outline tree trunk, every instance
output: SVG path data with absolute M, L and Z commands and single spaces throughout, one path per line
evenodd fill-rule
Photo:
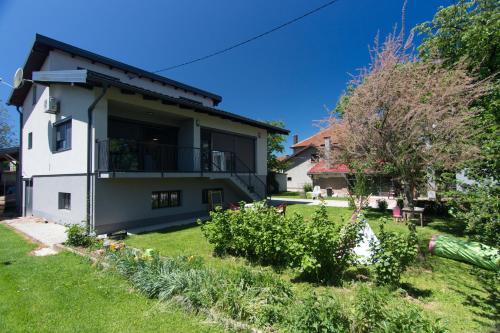
M 413 201 L 414 197 L 413 190 L 414 187 L 409 182 L 405 181 L 403 186 L 404 190 L 404 196 L 403 201 L 404 199 L 404 206 L 413 209 L 414 205 Z

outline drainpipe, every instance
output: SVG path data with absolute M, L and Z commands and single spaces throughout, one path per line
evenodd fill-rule
M 20 123 L 19 136 L 19 144 L 18 161 L 16 167 L 16 178 L 17 188 L 16 195 L 17 211 L 19 215 L 24 215 L 23 206 L 22 204 L 23 200 L 22 192 L 23 194 L 22 181 L 22 142 L 23 134 L 22 136 L 23 128 L 23 114 L 19 106 L 16 106 L 16 109 L 19 114 Z
M 98 103 L 106 93 L 109 85 L 104 85 L 101 93 L 93 102 L 88 108 L 88 115 L 87 138 L 87 160 L 86 189 L 86 230 L 89 235 L 91 231 L 91 220 L 90 222 L 91 214 L 91 175 L 93 171 L 92 149 L 93 145 L 92 136 L 93 111 Z

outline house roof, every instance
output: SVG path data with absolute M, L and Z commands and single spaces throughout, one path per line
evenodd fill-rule
M 322 146 L 324 143 L 324 137 L 331 137 L 331 144 L 338 144 L 338 136 L 337 134 L 341 126 L 341 122 L 330 126 L 326 128 L 321 130 L 315 134 L 293 145 L 292 144 L 292 148 L 296 148 L 308 146 L 312 145 L 318 147 Z
M 346 164 L 333 164 L 332 166 L 328 167 L 326 164 L 325 160 L 321 160 L 312 167 L 308 172 L 308 174 L 312 174 L 331 173 L 346 173 L 351 172 Z
M 185 99 L 173 97 L 122 82 L 117 78 L 93 71 L 82 69 L 84 70 L 55 71 L 41 72 L 35 72 L 34 74 L 35 82 L 41 84 L 50 84 L 54 83 L 67 84 L 73 84 L 85 86 L 109 86 L 118 88 L 125 92 L 141 94 L 146 98 L 150 100 L 160 100 L 163 104 L 170 105 L 175 105 L 181 108 L 194 110 L 195 112 L 199 112 L 242 123 L 267 130 L 269 132 L 288 135 L 289 131 L 285 129 L 225 111 L 207 106 Z
M 31 79 L 32 72 L 40 69 L 44 62 L 50 51 L 56 49 L 66 52 L 74 56 L 78 56 L 96 62 L 134 74 L 140 77 L 144 77 L 163 84 L 167 84 L 171 86 L 193 92 L 213 100 L 215 105 L 219 104 L 222 100 L 221 96 L 197 88 L 156 74 L 94 53 L 36 33 L 34 42 L 24 66 L 24 79 Z M 14 90 L 8 100 L 8 104 L 17 106 L 21 106 L 32 84 L 28 81 L 20 88 Z

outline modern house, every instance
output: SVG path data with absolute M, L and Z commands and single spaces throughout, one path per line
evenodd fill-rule
M 340 155 L 336 153 L 340 148 L 338 137 L 339 127 L 343 125 L 339 123 L 324 129 L 322 129 L 312 136 L 299 142 L 297 134 L 293 136 L 292 154 L 285 157 L 283 160 L 288 162 L 288 166 L 285 171 L 287 179 L 287 190 L 292 191 L 302 191 L 304 184 L 310 184 L 313 186 L 319 186 L 326 195 L 326 189 L 331 189 L 333 196 L 346 196 L 349 191 L 349 183 L 350 171 L 347 165 L 339 161 L 335 161 L 334 157 Z M 372 175 L 371 180 L 372 194 L 379 196 L 390 196 L 394 191 L 394 187 L 391 178 L 377 175 Z
M 266 197 L 266 149 L 268 133 L 288 134 L 287 130 L 215 108 L 223 100 L 220 96 L 37 34 L 23 69 L 24 84 L 12 92 L 8 103 L 22 110 L 22 143 L 23 211 L 25 215 L 34 215 L 59 223 L 87 223 L 90 230 L 102 233 L 193 218 L 207 214 L 209 197 L 215 192 L 223 202 L 255 201 Z

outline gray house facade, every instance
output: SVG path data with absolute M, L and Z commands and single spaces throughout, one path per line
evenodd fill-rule
M 223 100 L 220 96 L 37 34 L 24 68 L 24 84 L 12 92 L 8 102 L 22 111 L 22 158 L 21 169 L 23 181 L 23 214 L 38 216 L 59 223 L 86 223 L 91 231 L 104 233 L 207 215 L 209 193 L 216 191 L 221 194 L 223 203 L 260 200 L 266 197 L 267 156 L 266 151 L 268 133 L 288 134 L 287 130 L 215 108 Z

